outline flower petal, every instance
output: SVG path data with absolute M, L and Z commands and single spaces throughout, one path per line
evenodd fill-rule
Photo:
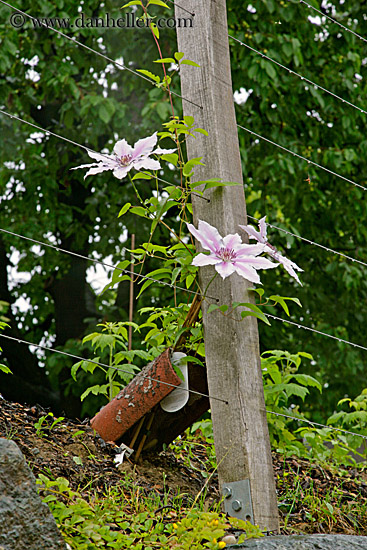
M 243 244 L 240 249 L 239 248 L 236 252 L 236 257 L 243 258 L 241 257 L 248 256 L 256 256 L 260 254 L 265 251 L 266 251 L 266 246 L 261 243 L 257 243 L 259 244 L 253 245 Z
M 134 154 L 133 153 L 133 148 L 129 145 L 125 139 L 124 139 L 117 141 L 115 145 L 113 150 L 115 154 L 119 157 L 125 156 Z
M 187 223 L 187 227 L 188 229 L 195 238 L 201 243 L 202 247 L 206 250 L 208 250 L 215 254 L 216 250 L 211 240 L 206 238 L 204 235 L 191 224 Z M 200 225 L 200 220 L 199 223 Z
M 303 286 L 299 279 L 298 275 L 297 275 L 292 266 L 285 264 L 283 264 L 284 267 L 289 274 L 296 279 L 297 282 L 302 286 Z
M 239 247 L 243 246 L 243 244 L 240 236 L 236 233 L 237 234 L 230 234 L 226 236 L 222 239 L 225 246 L 227 248 L 230 250 L 232 249 L 236 251 Z
M 218 231 L 215 227 L 204 221 L 200 220 L 198 222 L 198 229 L 201 234 L 205 240 L 211 242 L 214 251 L 222 247 L 223 245 L 223 240 Z
M 85 173 L 84 179 L 86 179 L 86 177 L 90 175 L 94 175 L 102 172 L 107 170 L 111 170 L 113 168 L 108 166 L 100 164 L 96 164 L 98 165 L 90 165 L 92 166 L 86 174 Z
M 234 263 L 236 265 L 234 266 L 241 265 L 251 265 L 253 268 L 258 269 L 268 269 L 277 267 L 280 263 L 275 263 L 263 257 L 258 257 L 249 256 L 247 257 L 241 257 L 240 259 L 236 259 Z
M 259 220 L 259 226 L 261 238 L 262 238 L 264 243 L 265 242 L 267 241 L 267 225 L 265 221 L 266 220 L 266 216 L 265 216 Z
M 156 160 L 152 159 L 148 157 L 143 157 L 143 158 L 136 160 L 132 160 L 133 167 L 138 170 L 142 168 L 154 170 L 157 170 L 161 168 L 161 167 L 160 163 Z
M 99 153 L 93 151 L 87 150 L 88 155 L 93 159 L 104 163 L 108 165 L 110 161 L 114 161 L 114 157 L 111 155 L 106 154 L 106 155 Z
M 253 283 L 257 284 L 261 284 L 260 278 L 256 270 L 250 265 L 236 263 L 234 267 L 235 271 L 241 276 Z
M 222 262 L 223 261 L 219 258 L 218 258 L 211 254 L 209 255 L 201 253 L 194 258 L 191 265 L 200 266 L 211 265 L 215 265 Z
M 157 142 L 157 132 L 155 132 L 152 136 L 145 138 L 141 139 L 135 143 L 132 153 L 134 159 L 139 157 L 142 156 L 147 156 L 151 154 L 153 149 Z
M 245 231 L 249 236 L 250 239 L 255 239 L 259 242 L 262 243 L 264 242 L 261 236 L 260 232 L 256 231 L 251 225 L 239 225 L 239 227 Z
M 113 172 L 113 174 L 116 178 L 121 179 L 123 179 L 131 169 L 132 168 L 132 164 L 131 164 L 127 166 L 119 166 L 121 165 L 116 166 Z
M 235 268 L 232 263 L 226 262 L 219 262 L 215 267 L 216 270 L 221 276 L 224 279 L 230 275 L 235 272 Z
M 87 168 L 95 166 L 99 166 L 99 164 L 97 163 L 89 163 L 91 164 L 86 164 L 75 167 L 70 168 L 70 170 L 74 170 L 82 168 Z
M 169 154 L 173 153 L 178 149 L 162 149 L 159 147 L 158 147 L 150 154 L 155 154 L 159 155 L 164 154 Z

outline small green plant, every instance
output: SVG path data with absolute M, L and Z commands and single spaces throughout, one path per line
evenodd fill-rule
M 138 356 L 148 362 L 152 359 L 152 355 L 142 350 L 135 350 L 131 351 L 127 350 L 128 331 L 126 327 L 132 325 L 136 331 L 141 329 L 136 323 L 122 322 L 107 322 L 96 325 L 103 327 L 101 332 L 94 332 L 84 337 L 83 343 L 90 342 L 95 352 L 99 349 L 100 355 L 94 357 L 93 361 L 84 360 L 77 363 L 72 366 L 71 373 L 72 378 L 77 382 L 77 373 L 79 369 L 92 374 L 94 373 L 95 369 L 100 369 L 104 374 L 107 383 L 101 385 L 99 384 L 89 387 L 81 396 L 82 401 L 91 393 L 95 395 L 103 394 L 107 400 L 111 400 L 120 390 L 125 385 L 133 378 L 135 372 L 139 370 L 139 367 L 131 362 Z M 108 349 L 108 358 L 104 359 L 103 352 Z M 105 367 L 100 364 L 107 360 L 107 363 Z
M 367 387 L 353 400 L 349 398 L 342 399 L 338 402 L 338 406 L 348 404 L 351 409 L 355 409 L 352 412 L 340 411 L 333 414 L 326 422 L 331 428 L 314 428 L 309 426 L 301 428 L 298 431 L 310 446 L 312 451 L 319 459 L 326 460 L 332 459 L 341 464 L 358 466 L 358 462 L 362 463 L 366 458 L 366 440 L 359 436 L 367 437 Z M 338 423 L 343 429 L 354 433 L 340 432 L 333 429 L 333 426 Z
M 52 412 L 50 412 L 45 415 L 39 418 L 37 422 L 34 425 L 36 432 L 37 436 L 42 437 L 47 433 L 45 432 L 50 432 L 57 424 L 63 421 L 65 417 L 61 417 L 55 418 Z
M 9 327 L 9 326 L 6 321 L 8 320 L 4 315 L 0 314 L 0 330 L 2 330 L 7 327 Z M 3 364 L 0 364 L 0 371 L 1 371 L 7 374 L 12 374 L 12 372 L 9 367 Z M 5 312 L 6 312 L 7 309 L 9 305 L 7 302 L 1 301 L 0 302 L 0 313 Z M 2 352 L 2 348 L 0 346 L 0 352 Z
M 344 404 L 348 404 L 350 409 L 354 409 L 353 412 L 340 411 L 331 416 L 328 420 L 328 424 L 334 424 L 340 420 L 344 426 L 353 427 L 353 431 L 358 430 L 362 435 L 367 435 L 367 387 L 353 400 L 349 398 L 342 399 L 338 402 L 338 406 Z
M 264 536 L 260 528 L 246 521 L 231 517 L 227 518 L 224 514 L 220 514 L 213 512 L 199 512 L 195 510 L 191 510 L 185 518 L 173 525 L 175 532 L 174 540 L 177 544 L 177 548 L 184 550 L 198 550 L 204 548 L 208 548 L 212 550 L 222 549 L 226 547 L 226 543 L 219 540 L 225 535 L 227 529 L 234 529 L 242 532 L 238 541 L 240 543 L 251 538 L 258 538 Z
M 239 542 L 251 538 L 263 536 L 260 528 L 249 523 L 235 518 L 227 518 L 221 513 L 204 511 L 200 509 L 191 509 L 187 515 L 182 514 L 182 502 L 176 501 L 176 510 L 172 512 L 173 517 L 177 517 L 177 521 L 167 521 L 167 515 L 158 516 L 156 510 L 161 504 L 151 495 L 143 495 L 130 479 L 111 489 L 106 490 L 104 494 L 90 494 L 86 497 L 71 489 L 69 482 L 64 478 L 51 479 L 40 473 L 37 480 L 43 501 L 47 503 L 65 540 L 72 550 L 96 550 L 108 547 L 116 549 L 129 548 L 136 550 L 146 550 L 174 548 L 185 550 L 208 548 L 215 550 L 223 548 L 227 545 L 220 541 L 228 528 L 240 533 Z

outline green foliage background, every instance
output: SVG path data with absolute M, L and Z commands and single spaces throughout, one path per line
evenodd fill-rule
M 48 29 L 33 29 L 30 22 L 21 30 L 10 27 L 10 8 L 0 6 L 0 100 L 1 108 L 98 151 L 107 146 L 110 150 L 117 138 L 126 138 L 130 144 L 160 129 L 171 113 L 165 93 L 128 72 L 118 70 L 98 56 L 75 45 Z M 1 228 L 44 241 L 52 235 L 60 247 L 87 255 L 97 254 L 101 260 L 112 254 L 114 264 L 125 257 L 125 247 L 130 247 L 130 235 L 135 232 L 137 244 L 146 241 L 148 228 L 143 219 L 129 215 L 116 219 L 122 204 L 136 201 L 131 185 L 107 173 L 84 180 L 82 171 L 70 172 L 70 168 L 89 161 L 85 151 L 51 136 L 30 140 L 33 129 L 0 114 L 1 135 L 0 194 Z M 253 90 L 246 102 L 236 107 L 238 123 L 361 184 L 367 186 L 367 143 L 364 133 L 366 116 L 231 41 L 233 90 Z M 267 221 L 366 262 L 366 193 L 264 142 L 257 143 L 252 135 L 239 129 L 248 211 L 254 217 L 268 216 Z M 126 320 L 128 308 L 128 284 L 99 297 L 86 282 L 87 263 L 46 248 L 41 252 L 29 242 L 0 233 L 0 299 L 12 304 L 21 296 L 28 298 L 31 307 L 25 314 L 14 308 L 10 314 L 11 334 L 37 343 L 47 338 L 62 349 L 83 354 L 80 341 L 101 320 Z M 317 26 L 307 19 L 315 14 L 296 1 L 261 0 L 255 3 L 228 1 L 229 33 L 360 107 L 365 106 L 367 49 L 363 42 L 330 22 Z M 292 308 L 294 318 L 311 327 L 365 345 L 364 311 L 367 295 L 366 268 L 273 230 L 269 238 L 304 270 L 301 287 L 279 270 L 270 270 L 261 274 L 266 293 L 299 297 L 304 309 Z M 340 397 L 359 395 L 364 384 L 366 352 L 274 321 L 271 326 L 260 326 L 262 350 L 275 349 L 310 352 L 315 360 L 305 370 L 328 386 L 320 398 L 316 389 L 308 407 L 313 420 L 323 420 L 332 413 Z M 0 375 L 0 387 L 4 397 L 39 402 L 73 414 L 80 414 L 80 396 L 91 381 L 86 378 L 77 385 L 70 378 L 71 361 L 54 356 L 34 356 L 26 347 L 2 341 L 4 360 L 15 376 Z M 62 30 L 89 46 L 133 68 L 161 71 L 152 61 L 159 56 L 149 31 L 117 29 Z M 37 17 L 77 17 L 79 7 L 88 16 L 121 16 L 121 8 L 109 0 L 79 6 L 79 2 L 34 0 L 22 2 L 21 9 Z M 351 0 L 347 6 L 335 3 L 332 15 L 365 36 L 367 27 L 359 2 Z M 154 284 L 139 300 L 137 306 L 174 303 L 172 290 Z M 12 285 L 9 275 L 13 250 L 20 251 L 18 270 L 31 273 L 30 281 Z M 164 57 L 177 51 L 175 30 L 161 30 L 160 43 Z M 29 77 L 30 61 L 37 56 L 38 62 L 33 68 L 41 78 L 36 82 Z M 167 235 L 157 228 L 155 242 L 170 244 Z M 154 14 L 172 15 L 172 10 L 154 6 Z M 146 272 L 160 266 L 150 259 L 145 266 Z M 143 199 L 151 193 L 144 186 L 140 186 Z M 181 102 L 175 97 L 176 114 L 180 114 Z M 179 93 L 179 79 L 177 75 L 172 88 Z M 173 180 L 168 172 L 162 177 Z

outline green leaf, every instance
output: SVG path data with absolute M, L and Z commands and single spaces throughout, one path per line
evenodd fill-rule
M 76 380 L 77 382 L 76 374 L 77 370 L 81 367 L 82 361 L 80 361 L 72 366 L 71 371 L 71 375 L 75 382 Z
M 191 66 L 200 67 L 200 65 L 193 61 L 187 60 L 182 60 L 180 64 L 190 65 Z
M 170 270 L 165 268 L 161 268 L 151 272 L 148 275 L 149 277 L 160 280 L 161 279 L 166 278 L 170 279 L 171 275 L 171 271 Z M 150 280 L 146 280 L 142 286 L 142 287 L 137 297 L 138 299 L 142 293 L 143 293 L 145 289 L 155 282 L 156 281 Z
M 262 61 L 263 65 L 268 76 L 273 79 L 276 79 L 277 74 L 275 69 L 272 63 L 267 61 Z
M 105 394 L 105 391 L 103 390 L 103 386 L 98 385 L 94 385 L 94 386 L 87 388 L 87 389 L 80 397 L 81 401 L 82 401 L 91 393 L 94 395 Z
M 180 52 L 176 52 L 174 55 L 175 59 L 178 61 L 179 61 L 184 57 L 184 53 Z
M 137 69 L 137 72 L 139 72 L 144 75 L 151 79 L 157 83 L 160 83 L 160 77 L 147 70 Z
M 202 158 L 203 157 L 199 157 L 191 159 L 183 165 L 183 174 L 187 177 L 191 175 L 193 167 L 197 165 L 201 165 L 204 166 L 204 163 L 200 162 Z
M 183 381 L 185 380 L 184 377 L 184 376 L 180 368 L 177 366 L 173 364 L 172 365 L 172 366 L 175 372 L 179 378 Z
M 9 367 L 5 366 L 7 365 L 0 364 L 0 371 L 1 371 L 7 374 L 13 374 Z
M 134 180 L 141 179 L 149 180 L 153 178 L 153 175 L 148 172 L 138 172 L 138 173 L 134 175 L 132 179 Z
M 137 5 L 142 6 L 142 2 L 139 0 L 133 0 L 127 3 L 128 4 L 123 5 L 121 9 L 135 5 Z
M 106 104 L 101 104 L 98 110 L 99 116 L 100 119 L 107 124 L 109 123 L 111 119 L 113 114 L 110 109 L 108 109 Z
M 164 58 L 156 60 L 155 59 L 154 63 L 175 63 L 175 60 L 172 58 Z
M 255 304 L 238 302 L 233 302 L 232 306 L 234 309 L 238 307 L 245 307 L 251 310 L 252 311 L 242 311 L 241 314 L 242 319 L 249 316 L 257 317 L 260 321 L 261 320 L 270 326 L 270 322 L 269 321 L 263 312 Z
M 178 154 L 174 153 L 169 153 L 171 154 L 165 154 L 161 155 L 161 159 L 162 159 L 173 164 L 175 166 L 177 166 L 178 158 Z
M 129 209 L 131 206 L 131 202 L 130 204 L 129 202 L 125 204 L 121 209 L 118 215 L 118 217 L 120 217 L 124 215 Z
M 169 6 L 166 4 L 161 0 L 149 0 L 149 1 L 146 7 L 148 7 L 150 5 L 156 5 L 168 8 Z
M 242 319 L 243 319 L 250 316 L 258 318 L 258 319 L 263 321 L 265 323 L 270 326 L 271 324 L 267 318 L 262 312 L 258 313 L 259 312 L 246 311 L 242 311 L 241 314 Z
M 250 288 L 247 290 L 252 291 L 256 292 L 261 298 L 263 296 L 265 291 L 263 290 L 265 289 L 259 288 Z
M 288 316 L 290 315 L 288 305 L 286 304 L 286 300 L 292 301 L 294 302 L 301 307 L 303 307 L 302 306 L 298 298 L 291 298 L 274 295 L 273 295 L 269 297 L 269 300 L 271 300 L 280 305 L 284 310 Z
M 215 187 L 231 186 L 235 186 L 242 185 L 241 183 L 237 182 L 230 182 L 212 181 L 208 181 L 205 185 L 204 190 L 206 190 Z
M 188 127 L 190 127 L 194 124 L 195 120 L 193 116 L 192 116 L 187 115 L 183 117 L 183 119 L 185 123 Z
M 131 207 L 130 210 L 130 212 L 137 215 L 141 217 L 147 218 L 147 212 L 145 208 L 143 207 Z
M 303 374 L 297 374 L 293 375 L 293 377 L 297 382 L 305 386 L 307 386 L 316 387 L 320 392 L 321 394 L 322 390 L 322 386 L 319 381 L 315 379 L 315 378 L 309 375 Z
M 197 132 L 202 134 L 206 136 L 208 136 L 209 135 L 207 131 L 201 128 L 198 128 L 194 129 L 194 132 Z
M 153 33 L 159 41 L 159 30 L 157 26 L 154 22 L 151 21 L 150 23 L 150 27 Z

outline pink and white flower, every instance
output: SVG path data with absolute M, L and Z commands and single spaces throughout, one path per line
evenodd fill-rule
M 261 244 L 265 245 L 264 252 L 268 254 L 278 262 L 283 265 L 286 270 L 290 275 L 296 279 L 298 283 L 302 285 L 297 274 L 295 270 L 302 272 L 303 270 L 296 264 L 278 252 L 276 248 L 268 242 L 267 237 L 267 231 L 266 216 L 265 216 L 259 220 L 259 232 L 253 226 L 249 225 L 245 226 L 241 225 L 238 226 L 242 229 L 248 234 L 250 239 L 255 239 Z
M 71 169 L 90 168 L 84 177 L 84 180 L 87 176 L 97 174 L 107 170 L 112 170 L 115 177 L 122 180 L 132 168 L 138 170 L 142 169 L 157 170 L 161 168 L 159 161 L 149 157 L 153 154 L 159 155 L 173 153 L 176 149 L 162 149 L 159 147 L 154 150 L 153 149 L 157 142 L 157 134 L 156 132 L 151 136 L 140 140 L 135 143 L 134 147 L 130 146 L 125 139 L 117 141 L 113 150 L 113 154 L 102 154 L 87 150 L 90 157 L 99 162 L 85 164 Z
M 204 249 L 209 251 L 209 254 L 199 253 L 193 260 L 191 264 L 197 266 L 214 265 L 216 270 L 221 276 L 224 279 L 235 272 L 253 283 L 260 283 L 260 278 L 257 272 L 258 269 L 267 269 L 276 267 L 278 265 L 262 257 L 257 256 L 264 251 L 264 245 L 261 244 L 253 245 L 244 244 L 238 234 L 230 234 L 222 238 L 216 228 L 204 221 L 199 220 L 197 229 L 191 224 L 187 224 L 188 229 L 192 234 L 201 244 Z

